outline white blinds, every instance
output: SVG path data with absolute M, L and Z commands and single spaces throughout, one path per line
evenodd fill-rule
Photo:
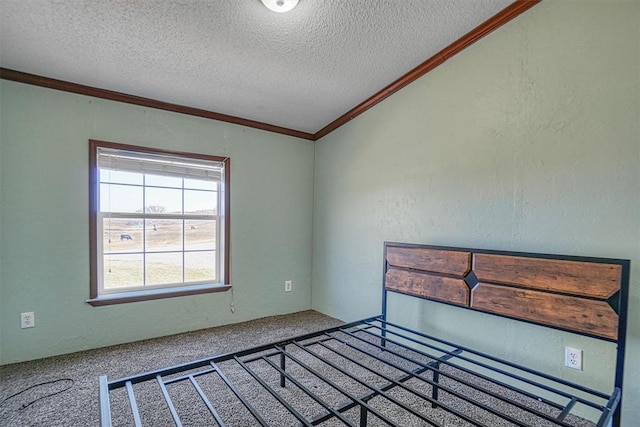
M 98 147 L 98 168 L 103 169 L 109 169 L 119 171 L 140 173 L 214 181 L 224 181 L 224 163 L 220 161 L 182 157 L 178 155 L 145 153 L 102 147 Z

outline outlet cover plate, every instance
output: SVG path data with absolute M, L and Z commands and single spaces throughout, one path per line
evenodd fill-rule
M 286 280 L 288 281 L 285 281 L 284 291 L 287 292 L 291 292 L 292 290 L 292 281 L 290 280 Z
M 35 319 L 34 312 L 24 312 L 22 313 L 21 314 L 21 328 L 28 328 L 35 327 Z
M 574 369 L 578 370 L 582 370 L 582 357 L 583 353 L 581 349 L 578 349 L 570 347 L 565 347 L 565 366 Z

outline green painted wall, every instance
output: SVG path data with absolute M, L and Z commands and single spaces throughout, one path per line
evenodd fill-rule
M 625 258 L 632 261 L 630 311 L 624 404 L 625 426 L 640 419 L 640 101 L 640 1 L 564 1 L 546 0 L 516 19 L 341 128 L 316 143 L 313 269 L 313 308 L 346 321 L 379 313 L 383 240 L 520 251 Z M 424 327 L 497 354 L 538 367 L 567 378 L 611 390 L 614 347 L 570 334 L 432 303 L 394 296 L 390 302 L 392 316 L 416 327 Z M 584 372 L 572 371 L 562 367 L 565 344 L 584 349 Z
M 242 321 L 272 315 L 310 309 L 313 167 L 313 143 L 298 139 L 219 122 L 97 99 L 1 80 L 0 85 L 1 138 L 0 197 L 1 363 L 9 363 Z M 85 301 L 89 297 L 88 222 L 88 144 L 89 138 L 177 150 L 229 156 L 231 161 L 231 275 L 235 296 L 235 314 L 230 313 L 231 292 L 91 308 Z M 35 311 L 36 328 L 20 330 L 20 312 Z M 294 280 L 294 292 L 285 294 L 283 288 L 286 279 Z

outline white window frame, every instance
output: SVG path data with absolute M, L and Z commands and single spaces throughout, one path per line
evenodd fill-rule
M 229 289 L 229 195 L 230 159 L 225 157 L 162 150 L 94 140 L 90 140 L 90 298 L 87 302 L 96 306 L 204 293 L 225 291 Z M 113 219 L 138 219 L 142 221 L 151 219 L 180 220 L 216 220 L 215 265 L 215 279 L 106 289 L 104 285 L 104 238 L 103 220 L 108 218 Z M 113 168 L 128 171 L 135 170 L 141 163 L 150 173 L 187 178 L 204 178 L 218 182 L 218 211 L 214 214 L 195 214 L 139 213 L 102 212 L 100 208 L 100 165 L 104 166 L 105 158 L 109 159 L 109 169 Z M 147 253 L 162 253 L 162 251 L 147 251 L 144 241 L 142 249 L 143 263 Z M 162 186 L 148 185 L 143 181 L 142 185 L 132 184 L 143 189 L 148 188 L 162 188 Z M 184 249 L 184 245 L 181 251 L 170 250 L 171 253 L 181 252 L 184 260 L 185 253 L 194 252 Z M 112 158 L 120 164 L 116 167 L 111 167 Z M 213 165 L 222 167 L 214 170 Z

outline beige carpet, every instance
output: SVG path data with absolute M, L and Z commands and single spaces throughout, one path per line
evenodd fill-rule
M 0 367 L 0 426 L 93 426 L 99 424 L 98 395 L 98 377 L 104 375 L 113 380 L 149 371 L 257 346 L 340 325 L 340 321 L 312 311 L 273 317 L 232 325 L 6 366 Z M 334 340 L 322 345 L 316 344 L 305 349 L 290 344 L 286 349 L 292 356 L 285 371 L 334 408 L 350 402 L 348 395 L 360 397 L 371 393 L 370 385 L 382 389 L 395 380 L 433 360 L 419 355 L 418 364 L 405 359 L 405 349 L 389 343 L 385 350 L 366 344 L 369 352 L 387 361 L 383 363 L 347 346 L 332 347 L 339 343 Z M 466 414 L 480 425 L 490 427 L 518 425 L 545 426 L 555 425 L 494 397 L 478 393 L 475 388 L 464 385 L 465 381 L 517 401 L 530 408 L 556 416 L 558 411 L 535 400 L 514 395 L 511 390 L 472 376 L 452 366 L 443 365 L 440 384 L 450 391 L 441 390 L 438 402 Z M 430 397 L 433 372 L 429 370 L 407 380 L 408 391 L 401 386 L 394 387 L 383 397 L 378 396 L 367 400 L 367 404 L 387 421 L 372 413 L 368 414 L 368 427 L 393 424 L 399 426 L 429 426 L 421 416 L 432 420 L 433 424 L 447 427 L 473 425 L 441 409 L 435 409 L 415 392 Z M 227 375 L 268 424 L 274 426 L 297 425 L 296 419 L 234 361 L 219 363 Z M 271 365 L 265 359 L 252 362 L 251 370 L 281 396 L 291 402 L 299 413 L 307 419 L 328 413 L 325 409 L 288 380 L 287 388 L 279 388 L 280 378 L 274 366 L 278 364 L 278 356 L 273 356 Z M 203 391 L 214 403 L 222 418 L 231 426 L 252 426 L 258 424 L 217 375 L 198 376 L 198 382 Z M 188 381 L 169 385 L 171 398 L 185 426 L 215 425 L 211 415 Z M 143 426 L 174 426 L 156 381 L 135 385 L 135 391 Z M 134 425 L 125 388 L 110 393 L 113 426 Z M 322 426 L 358 425 L 360 413 L 357 407 L 326 421 Z M 325 382 L 321 382 L 293 360 L 312 366 L 347 394 L 341 394 Z M 466 401 L 469 397 L 511 417 L 513 422 L 508 422 Z M 381 340 L 362 331 L 357 333 L 360 338 L 339 332 L 341 339 L 377 343 Z M 594 424 L 570 415 L 566 420 L 570 425 L 582 427 Z M 402 411 L 395 401 L 412 407 L 417 413 L 412 414 Z M 366 384 L 350 379 L 336 368 L 340 368 Z M 338 357 L 335 349 L 346 353 Z
M 21 408 L 23 404 L 67 388 L 72 381 L 61 381 L 36 387 L 7 400 L 0 405 L 0 425 L 6 427 L 40 426 L 44 427 L 65 426 L 95 426 L 99 424 L 98 394 L 99 375 L 107 375 L 109 379 L 115 379 L 139 373 L 251 347 L 339 325 L 340 321 L 313 311 L 306 311 L 289 315 L 269 317 L 253 321 L 138 342 L 15 364 L 0 366 L 0 401 L 37 383 L 68 378 L 74 381 L 70 389 L 53 396 L 40 399 L 25 408 Z

